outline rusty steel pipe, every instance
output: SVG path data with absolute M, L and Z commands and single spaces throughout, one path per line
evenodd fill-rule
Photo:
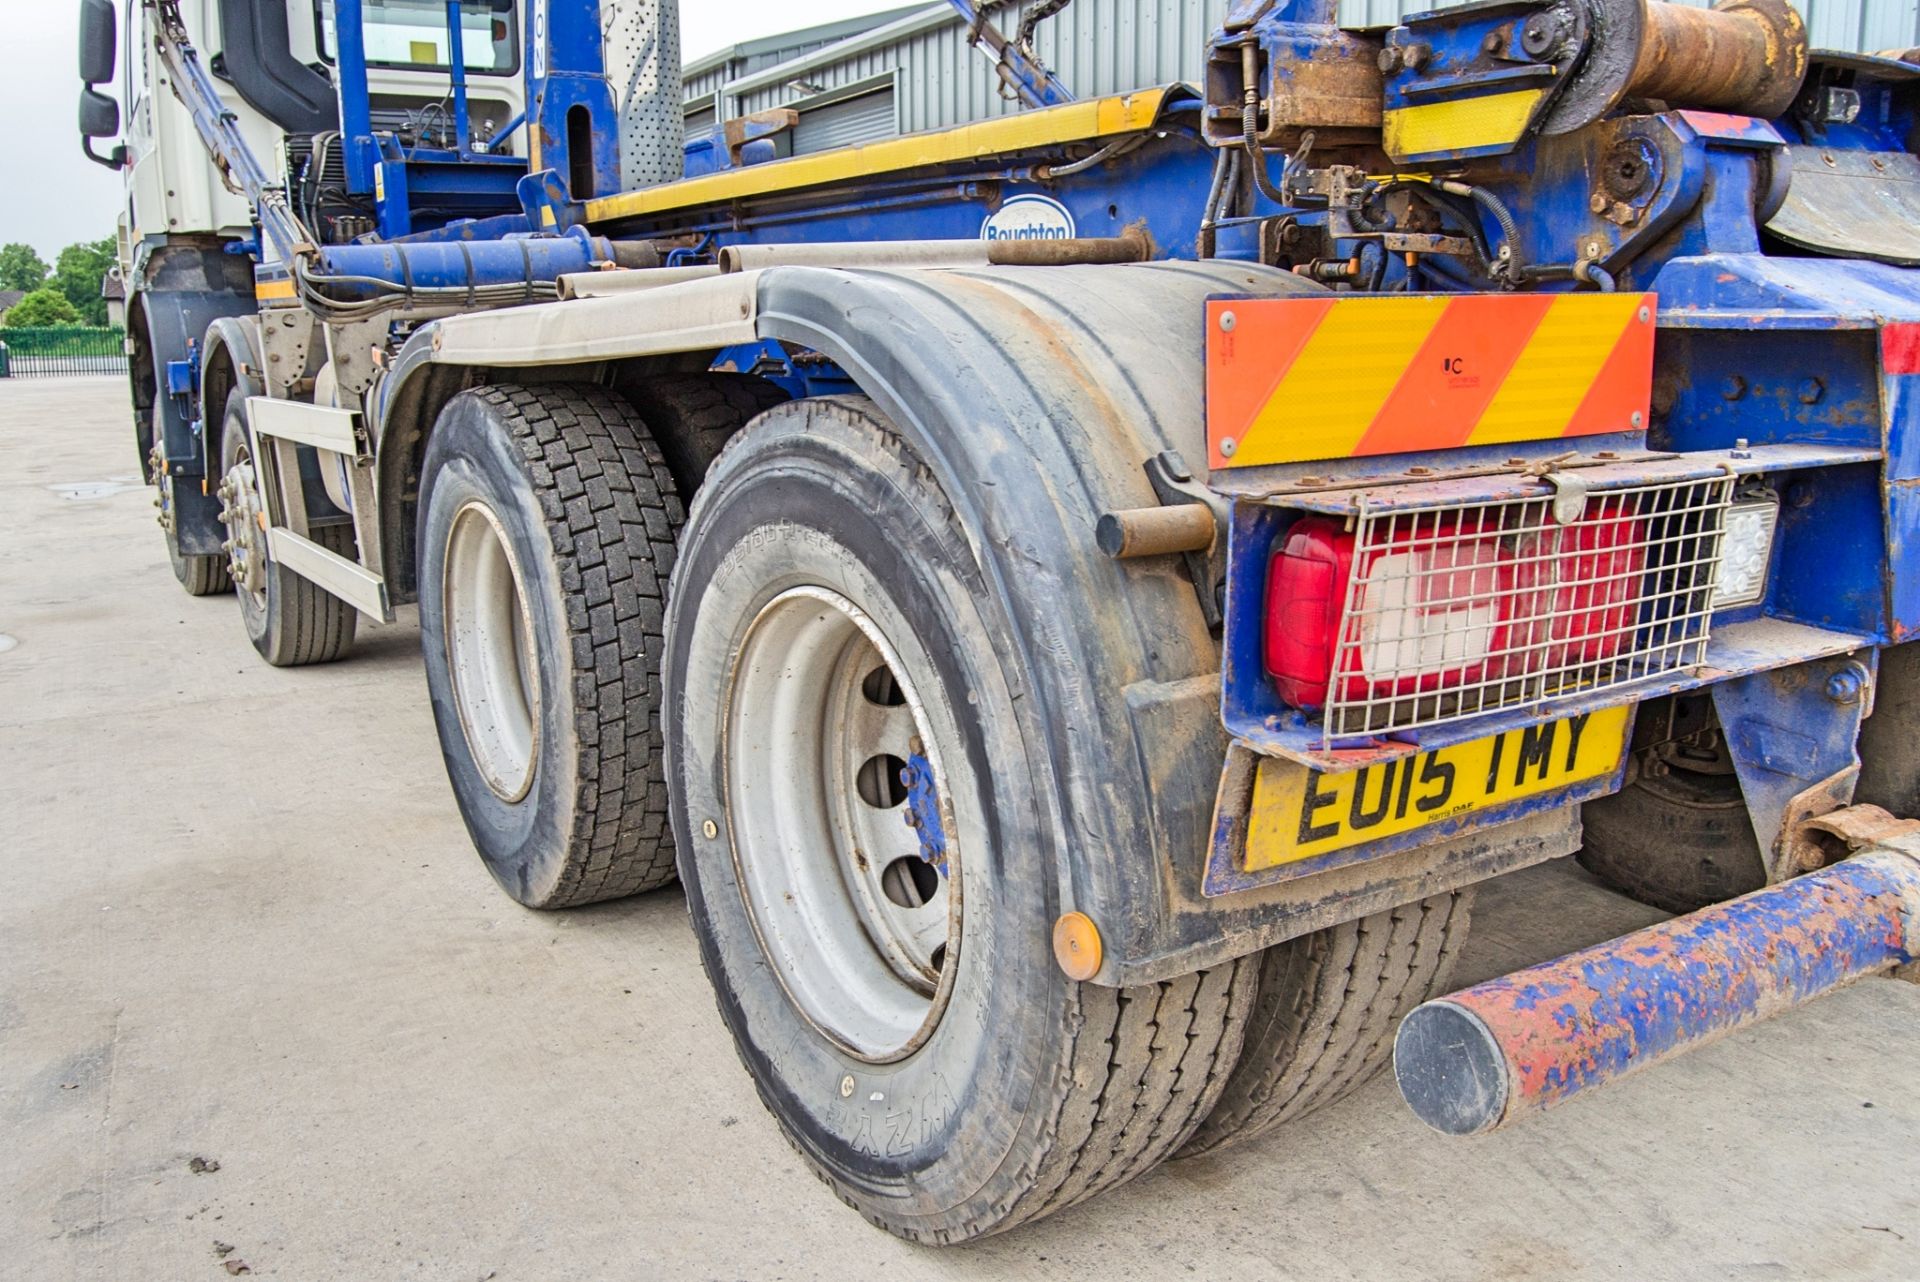
M 989 261 L 994 265 L 1022 266 L 1089 265 L 1112 265 L 1147 261 L 1152 256 L 1150 244 L 1143 235 L 1128 234 L 1116 237 L 1057 239 L 1003 239 L 988 243 Z
M 1217 524 L 1212 509 L 1201 503 L 1182 503 L 1170 506 L 1115 511 L 1102 514 L 1096 528 L 1096 542 L 1102 552 L 1112 559 L 1129 559 L 1194 552 L 1203 553 L 1211 550 L 1217 536 Z
M 918 268 L 960 268 L 990 266 L 1044 266 L 1130 263 L 1144 261 L 1152 255 L 1146 238 L 1130 235 L 1117 237 L 1014 240 L 952 240 L 812 243 L 728 246 L 718 251 L 718 264 L 725 274 L 782 266 Z
M 1662 100 L 1678 107 L 1720 110 L 1768 118 L 1783 114 L 1795 100 L 1807 72 L 1808 42 L 1804 20 L 1787 0 L 1726 0 L 1709 10 L 1658 0 L 1648 0 L 1641 45 L 1625 90 L 1629 96 Z
M 1864 977 L 1908 964 L 1920 946 L 1920 838 L 1895 837 L 1851 858 L 1754 893 L 1423 1004 L 1404 1020 L 1395 1039 L 1394 1067 L 1401 1093 L 1415 1113 L 1436 1130 L 1455 1135 L 1481 1134 L 1717 1039 Z

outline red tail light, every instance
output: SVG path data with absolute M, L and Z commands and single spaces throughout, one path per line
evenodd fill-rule
M 1616 656 L 1635 625 L 1641 578 L 1646 568 L 1645 523 L 1631 516 L 1617 502 L 1591 502 L 1581 521 L 1570 527 L 1554 527 L 1535 536 L 1542 542 L 1537 564 L 1553 571 L 1552 589 L 1543 603 L 1550 605 L 1544 666 L 1553 668 L 1603 662 Z
M 1296 523 L 1274 561 L 1268 584 L 1267 663 L 1285 701 L 1311 711 L 1325 706 L 1331 690 L 1336 653 L 1342 654 L 1342 695 L 1349 700 L 1406 695 L 1482 680 L 1490 658 L 1507 648 L 1503 604 L 1511 599 L 1511 574 L 1503 559 L 1498 531 L 1476 513 L 1436 522 L 1413 520 L 1367 552 L 1356 583 L 1353 569 L 1355 538 L 1336 520 L 1312 516 Z M 1349 583 L 1354 582 L 1353 601 L 1346 601 Z
M 1634 631 L 1646 559 L 1643 523 L 1615 504 L 1596 499 L 1576 524 L 1517 530 L 1501 529 L 1502 508 L 1398 517 L 1364 551 L 1356 571 L 1356 538 L 1336 519 L 1311 515 L 1293 525 L 1273 559 L 1266 588 L 1265 663 L 1285 703 L 1314 712 L 1333 699 L 1349 703 L 1411 696 L 1610 660 Z
M 1355 541 L 1336 521 L 1322 517 L 1307 517 L 1292 526 L 1281 549 L 1274 555 L 1268 579 L 1265 637 L 1266 664 L 1283 700 L 1292 706 L 1312 710 L 1323 707 L 1327 700 Z

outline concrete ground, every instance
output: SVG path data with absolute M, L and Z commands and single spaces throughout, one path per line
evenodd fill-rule
M 0 382 L 0 1015 L 0 1278 L 215 1279 L 241 1272 L 282 1279 L 1164 1279 L 1877 1279 L 1920 1278 L 1920 1101 L 1912 1089 L 1920 988 L 1874 980 L 1495 1138 L 1452 1142 L 1423 1130 L 1386 1082 L 1244 1151 L 1176 1165 L 1035 1227 L 958 1251 L 915 1249 L 871 1229 L 807 1174 L 757 1102 L 712 1005 L 676 891 L 558 916 L 523 912 L 495 890 L 469 848 L 439 763 L 410 622 L 370 630 L 349 663 L 281 673 L 255 659 L 230 599 L 191 600 L 175 586 L 136 466 L 120 383 L 79 379 Z M 1562 864 L 1510 877 L 1485 891 L 1464 978 L 1486 977 L 1654 919 Z

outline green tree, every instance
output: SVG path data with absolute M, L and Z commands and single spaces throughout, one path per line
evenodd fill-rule
M 100 293 L 103 276 L 116 260 L 115 241 L 110 237 L 97 241 L 71 245 L 61 251 L 56 260 L 50 285 L 60 291 L 87 324 L 99 326 L 106 324 L 106 304 Z
M 0 289 L 27 291 L 37 290 L 45 284 L 50 270 L 32 247 L 21 243 L 11 243 L 0 248 Z
M 31 328 L 82 324 L 83 316 L 58 289 L 48 286 L 29 293 L 4 314 L 4 324 L 8 327 Z

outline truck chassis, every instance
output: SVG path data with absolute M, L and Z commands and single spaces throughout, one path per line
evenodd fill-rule
M 1784 0 L 1731 0 L 1705 12 L 1649 0 L 1502 0 L 1347 32 L 1324 0 L 1235 4 L 1209 43 L 1206 81 L 1077 102 L 1033 50 L 1040 5 L 1011 39 L 955 0 L 1020 113 L 938 133 L 783 159 L 784 112 L 730 121 L 683 152 L 648 122 L 672 101 L 672 6 L 449 4 L 426 68 L 383 68 L 368 0 L 334 0 L 328 74 L 301 60 L 276 4 L 133 0 L 125 45 L 156 86 L 135 142 L 96 159 L 182 168 L 189 134 L 245 212 L 160 231 L 137 182 L 126 236 L 135 424 L 181 584 L 198 596 L 234 590 L 251 643 L 278 666 L 342 659 L 359 625 L 413 602 L 447 771 L 477 852 L 507 894 L 552 910 L 681 883 L 720 1010 L 769 1109 L 810 1166 L 874 1224 L 922 1242 L 957 1242 L 1043 1217 L 1175 1157 L 1246 1140 L 1342 1096 L 1392 1062 L 1409 1104 L 1439 1130 L 1476 1134 L 1867 974 L 1906 968 L 1920 891 L 1912 636 L 1920 624 L 1920 564 L 1910 555 L 1920 322 L 1911 62 L 1814 52 Z M 1607 882 L 1688 917 L 1546 967 L 1447 996 L 1477 882 L 1574 852 Z M 112 0 L 83 3 L 83 132 L 118 135 Z M 374 105 L 446 83 L 444 117 L 382 124 Z M 215 77 L 194 33 L 221 38 L 230 80 Z M 474 102 L 521 112 L 477 129 Z

